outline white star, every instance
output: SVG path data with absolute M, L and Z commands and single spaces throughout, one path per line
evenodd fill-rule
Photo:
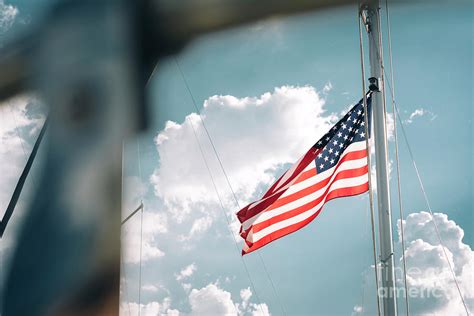
M 322 153 L 320 153 L 316 156 L 319 158 L 322 158 Z
M 343 144 L 341 142 L 339 145 L 340 148 L 343 148 Z
M 333 142 L 333 145 L 337 146 L 338 143 L 335 139 Z
M 331 149 L 333 148 L 329 149 L 329 153 L 333 153 L 333 149 Z
M 342 129 L 345 130 L 346 128 L 346 124 L 343 123 L 342 125 Z
M 340 132 L 337 134 L 339 138 L 342 137 L 343 134 Z
M 362 111 L 360 109 L 357 113 L 357 115 L 361 115 Z
M 326 141 L 329 141 L 330 139 L 330 137 L 326 137 Z
M 339 154 L 339 151 L 336 151 L 335 154 L 335 156 L 339 156 L 340 152 Z
M 352 120 L 354 124 L 357 122 L 357 119 L 355 118 Z
M 324 167 L 324 164 L 322 164 L 318 167 L 321 169 L 325 168 Z
M 348 136 L 346 134 L 344 137 L 344 140 L 347 140 L 348 138 Z
M 365 133 L 363 132 L 361 133 L 360 134 L 361 137 L 365 137 Z
M 365 122 L 363 120 L 361 123 L 361 126 L 365 126 Z
M 328 161 L 328 157 L 326 155 L 324 158 L 324 161 Z
M 353 129 L 352 127 L 349 127 L 348 131 L 349 130 L 350 133 Z
M 332 165 L 334 163 L 334 159 L 331 159 L 330 162 Z
M 320 141 L 318 141 L 317 144 L 320 145 L 323 143 Z

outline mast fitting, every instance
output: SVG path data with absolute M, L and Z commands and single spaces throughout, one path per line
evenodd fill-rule
M 380 79 L 381 78 L 371 77 L 368 79 L 369 83 L 369 90 L 371 91 L 380 92 Z

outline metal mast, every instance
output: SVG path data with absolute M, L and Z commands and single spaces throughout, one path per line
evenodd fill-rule
M 373 92 L 372 102 L 375 149 L 377 184 L 377 198 L 379 225 L 380 267 L 381 283 L 378 287 L 378 292 L 382 302 L 383 316 L 397 316 L 393 247 L 390 197 L 388 171 L 388 152 L 386 122 L 386 113 L 384 83 L 382 64 L 382 59 L 383 55 L 379 4 L 379 0 L 368 0 L 363 2 L 360 9 L 362 14 L 368 35 L 369 43 L 370 72 L 369 87 Z

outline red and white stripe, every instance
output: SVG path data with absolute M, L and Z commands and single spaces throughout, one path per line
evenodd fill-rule
M 285 173 L 275 183 L 261 199 L 248 205 L 237 213 L 241 226 L 240 234 L 245 241 L 242 254 L 247 254 L 275 240 L 302 228 L 318 216 L 326 202 L 334 198 L 357 195 L 366 192 L 368 188 L 368 174 L 366 141 L 359 141 L 349 145 L 344 152 L 336 165 L 322 173 L 318 173 L 315 163 L 315 159 L 320 150 L 311 149 Z

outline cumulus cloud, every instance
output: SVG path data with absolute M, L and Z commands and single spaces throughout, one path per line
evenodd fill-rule
M 404 120 L 405 125 L 406 124 L 410 124 L 418 117 L 428 116 L 431 121 L 434 120 L 437 116 L 432 112 L 423 108 L 418 108 L 413 112 L 411 113 L 408 119 Z
M 192 290 L 189 296 L 189 301 L 191 308 L 191 315 L 237 315 L 237 308 L 233 302 L 231 298 L 231 294 L 226 291 L 221 289 L 214 284 L 210 284 L 205 287 L 199 290 L 195 289 Z
M 330 92 L 332 90 L 333 86 L 331 82 L 329 80 L 324 86 L 322 90 L 323 93 L 326 94 Z
M 32 96 L 19 96 L 0 104 L 0 174 L 2 175 L 0 179 L 0 218 L 3 216 L 9 202 L 15 186 L 28 158 L 32 148 L 31 144 L 44 120 L 44 116 L 37 114 L 33 114 L 31 110 L 37 110 L 37 106 L 40 106 L 39 102 Z M 16 208 L 15 214 L 10 220 L 9 225 L 0 245 L 0 255 L 3 256 L 3 252 L 9 249 L 13 246 L 13 235 L 16 230 L 16 226 L 23 214 L 23 201 L 29 196 L 30 190 L 29 184 L 34 174 L 34 166 L 24 189 L 22 196 Z
M 207 215 L 206 216 L 195 219 L 192 224 L 191 228 L 188 234 L 186 235 L 182 235 L 178 236 L 178 240 L 181 241 L 187 241 L 193 239 L 195 239 L 201 236 L 206 232 L 208 231 L 211 226 L 213 222 L 213 218 L 211 216 Z
M 144 200 L 143 222 L 143 226 L 141 226 L 140 212 L 132 218 L 122 227 L 122 241 L 124 252 L 123 260 L 127 263 L 138 263 L 140 260 L 140 242 L 143 246 L 142 251 L 142 261 L 146 261 L 154 258 L 158 258 L 164 256 L 164 252 L 157 247 L 156 237 L 160 234 L 168 233 L 168 214 L 157 211 L 149 207 L 152 203 Z M 140 205 L 141 201 L 148 189 L 145 183 L 135 176 L 129 176 L 124 179 L 123 213 L 122 217 L 125 218 L 127 216 Z
M 1 116 L 0 127 L 0 173 L 2 176 L 0 183 L 0 216 L 2 216 L 7 205 L 15 184 L 23 168 L 31 149 L 31 145 L 27 138 L 36 132 L 41 125 L 43 118 L 30 115 L 28 112 L 28 106 L 36 101 L 31 97 L 21 96 L 0 104 L 0 112 Z
M 195 263 L 192 263 L 184 268 L 177 274 L 176 275 L 176 279 L 177 281 L 181 281 L 186 279 L 193 275 L 194 272 L 196 271 L 197 267 Z
M 143 213 L 143 226 L 141 226 L 141 222 L 140 215 L 138 215 L 128 221 L 122 228 L 122 243 L 124 251 L 123 261 L 127 263 L 136 263 L 140 262 L 140 244 L 142 244 L 141 255 L 142 261 L 146 261 L 152 259 L 161 257 L 166 254 L 158 248 L 156 236 L 167 232 L 168 230 L 166 215 L 154 212 L 145 211 Z
M 419 293 L 425 293 L 423 298 L 420 294 L 410 298 L 413 312 L 418 314 L 465 315 L 465 311 L 462 304 L 448 264 L 453 268 L 466 302 L 469 307 L 471 314 L 474 310 L 474 292 L 473 287 L 474 253 L 470 247 L 463 242 L 464 230 L 453 221 L 448 219 L 448 215 L 441 213 L 434 213 L 434 219 L 438 227 L 446 251 L 447 259 L 439 242 L 431 215 L 427 212 L 411 213 L 404 222 L 405 236 L 407 247 L 405 254 L 407 262 L 407 282 L 410 289 Z M 398 221 L 398 230 L 400 235 L 400 221 Z
M 240 295 L 242 302 L 242 307 L 247 309 L 248 303 L 252 295 L 250 288 L 245 288 L 247 289 L 243 289 L 240 291 Z
M 215 284 L 211 283 L 205 287 L 198 290 L 193 288 L 189 296 L 189 301 L 191 308 L 191 315 L 227 315 L 231 316 L 238 315 L 267 316 L 271 315 L 269 311 L 268 307 L 265 303 L 257 304 L 249 302 L 252 295 L 250 288 L 240 290 L 241 303 L 236 303 L 233 301 L 230 293 L 220 288 Z
M 12 25 L 15 19 L 19 12 L 18 8 L 12 5 L 7 4 L 2 0 L 0 0 L 0 34 L 1 34 L 7 31 Z
M 426 212 L 411 213 L 403 222 L 406 246 L 405 255 L 407 263 L 407 276 L 408 294 L 411 313 L 415 315 L 466 315 L 449 266 L 450 264 L 453 269 L 466 303 L 471 314 L 474 310 L 474 290 L 472 286 L 474 279 L 474 253 L 470 247 L 463 242 L 464 230 L 453 221 L 448 219 L 448 215 L 441 213 L 435 213 L 434 217 L 440 233 L 443 243 L 446 247 L 446 256 L 439 242 L 430 213 Z M 397 295 L 400 301 L 405 300 L 405 293 L 401 268 L 403 259 L 399 258 L 397 266 Z M 353 307 L 353 315 L 360 315 L 375 312 L 375 302 L 371 305 L 364 302 Z M 399 243 L 401 236 L 401 224 L 400 219 L 397 223 Z M 399 306 L 404 306 L 402 301 Z
M 275 180 L 275 175 L 297 159 L 320 137 L 328 130 L 337 117 L 333 114 L 325 112 L 324 100 L 313 87 L 303 87 L 283 86 L 257 97 L 238 98 L 230 95 L 216 95 L 206 99 L 201 116 L 212 138 L 240 204 L 247 203 Z M 230 191 L 206 135 L 203 124 L 198 115 L 191 113 L 182 123 L 168 122 L 163 130 L 156 136 L 155 141 L 160 159 L 160 164 L 151 177 L 156 195 L 164 201 L 166 207 L 178 221 L 182 221 L 193 211 L 193 217 L 197 213 L 203 214 L 199 220 L 193 222 L 193 231 L 197 233 L 208 228 L 217 209 L 218 201 L 193 133 L 193 127 L 198 137 L 221 196 L 228 210 L 237 211 Z
M 151 284 L 147 284 L 143 286 L 142 287 L 142 291 L 151 292 L 158 292 L 159 288 L 156 286 Z
M 145 304 L 140 304 L 132 302 L 122 302 L 120 305 L 120 310 L 119 315 L 124 315 L 122 316 L 131 315 L 155 316 L 159 315 L 162 316 L 177 316 L 180 314 L 178 310 L 172 309 L 170 307 L 171 303 L 171 299 L 168 297 L 161 302 L 152 302 Z

